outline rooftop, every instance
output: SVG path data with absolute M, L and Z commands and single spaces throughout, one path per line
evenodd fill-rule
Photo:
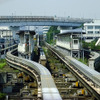
M 71 34 L 82 34 L 80 33 L 85 34 L 85 31 L 80 28 L 77 29 L 69 30 L 64 31 L 63 33 L 59 33 L 58 35 Z

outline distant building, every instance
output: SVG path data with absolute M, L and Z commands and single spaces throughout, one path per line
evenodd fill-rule
M 8 47 L 9 46 L 14 44 L 16 42 L 13 40 L 13 36 L 12 32 L 9 27 L 0 27 L 0 48 Z
M 50 27 L 51 26 L 43 26 L 43 36 L 45 41 L 47 37 L 46 38 L 46 34 L 47 34 Z
M 43 34 L 46 34 L 48 31 L 50 27 L 51 26 L 43 26 Z
M 0 38 L 9 39 L 7 40 L 12 39 L 12 31 L 8 28 L 10 27 L 0 27 Z
M 93 22 L 89 23 L 85 23 L 84 25 L 84 29 L 86 33 L 86 34 L 83 35 L 84 40 L 87 42 L 91 42 L 92 40 L 100 38 L 100 20 L 94 20 Z

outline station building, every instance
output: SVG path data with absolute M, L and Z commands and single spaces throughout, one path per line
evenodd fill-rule
M 80 58 L 82 54 L 82 35 L 86 33 L 82 30 L 80 29 L 75 29 L 73 30 L 68 30 L 61 33 L 57 35 L 57 38 L 56 45 L 59 49 L 60 50 L 62 51 L 64 55 L 71 56 L 72 57 L 76 57 Z

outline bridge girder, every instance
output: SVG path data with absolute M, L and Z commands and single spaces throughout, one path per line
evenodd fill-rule
M 12 27 L 19 26 L 63 26 L 74 27 L 78 27 L 82 25 L 82 23 L 77 23 L 73 22 L 75 23 L 69 22 L 47 22 L 43 21 L 39 22 L 41 21 L 35 22 L 26 22 L 28 21 L 24 22 L 23 21 L 21 22 L 7 22 L 3 23 L 5 22 L 0 22 L 0 26 L 14 26 Z

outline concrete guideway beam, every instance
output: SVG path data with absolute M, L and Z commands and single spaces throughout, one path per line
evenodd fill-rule
M 7 59 L 8 59 L 10 64 L 14 63 L 15 67 L 17 62 L 18 65 L 21 65 L 21 68 L 25 68 L 27 72 L 28 71 L 31 73 L 33 73 L 33 70 L 35 70 L 39 76 L 37 76 L 41 78 L 37 81 L 42 82 L 40 83 L 42 84 L 38 83 L 39 87 L 38 91 L 39 95 L 38 96 L 44 100 L 62 100 L 62 99 L 56 86 L 55 85 L 55 84 L 49 71 L 49 70 L 42 65 L 33 61 L 22 58 L 20 58 L 16 56 L 12 55 L 15 51 L 16 53 L 16 50 L 11 50 L 13 51 L 8 52 L 6 58 Z
M 79 80 L 87 89 L 91 94 L 92 95 L 97 99 L 99 100 L 100 98 L 100 87 L 96 86 L 95 85 L 96 85 L 94 81 L 94 84 L 87 78 L 85 77 L 87 76 L 83 76 L 82 72 L 81 75 L 78 71 L 78 69 L 77 71 L 75 67 L 72 67 L 75 65 L 70 64 L 71 62 L 71 60 L 69 64 L 69 62 L 65 60 L 64 55 L 62 54 L 54 48 L 48 44 L 46 44 L 47 48 L 48 46 L 50 50 L 59 58 L 68 66 L 67 68 L 74 74 L 72 75 L 76 75 L 74 76 L 79 79 Z M 95 79 L 92 80 L 93 82 L 94 80 Z M 87 77 L 89 77 L 88 75 Z M 88 67 L 87 66 L 87 68 L 88 68 Z M 95 70 L 94 69 L 94 71 L 95 71 Z M 87 79 L 88 79 L 88 80 L 87 81 Z

